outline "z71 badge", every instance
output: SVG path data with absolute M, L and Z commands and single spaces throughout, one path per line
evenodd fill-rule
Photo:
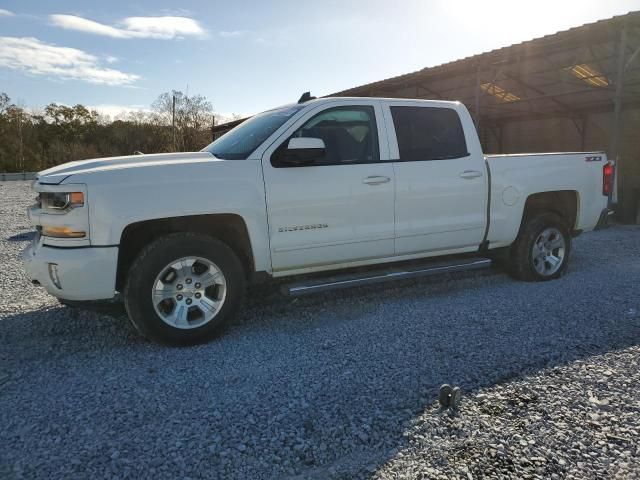
M 602 156 L 586 156 L 585 159 L 586 162 L 597 162 L 602 161 Z
M 294 226 L 289 226 L 281 227 L 277 230 L 280 232 L 288 232 L 308 230 L 313 230 L 317 229 L 328 228 L 328 224 L 323 223 L 321 224 L 304 225 Z

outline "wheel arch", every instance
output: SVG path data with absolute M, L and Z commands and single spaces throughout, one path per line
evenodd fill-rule
M 527 222 L 533 216 L 541 212 L 552 212 L 557 214 L 565 221 L 566 225 L 570 232 L 574 232 L 578 223 L 579 207 L 579 193 L 574 190 L 560 190 L 556 191 L 539 192 L 531 194 L 526 199 L 521 220 L 520 231 Z
M 144 247 L 161 236 L 173 233 L 188 232 L 204 234 L 218 239 L 228 245 L 241 260 L 247 277 L 252 277 L 256 271 L 253 251 L 246 223 L 240 215 L 234 214 L 206 214 L 198 215 L 171 217 L 142 221 L 129 224 L 123 230 L 120 238 L 116 279 L 116 290 L 122 291 L 127 273 L 132 263 Z

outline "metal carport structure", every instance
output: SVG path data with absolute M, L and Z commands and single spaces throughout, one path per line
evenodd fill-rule
M 617 160 L 617 196 L 622 219 L 635 221 L 640 203 L 640 144 L 636 138 L 640 130 L 640 11 L 622 15 L 433 67 L 337 92 L 328 96 L 360 96 L 455 100 L 465 104 L 475 118 L 484 151 L 494 153 L 605 150 L 610 158 Z M 213 127 L 213 134 L 218 135 L 240 122 Z

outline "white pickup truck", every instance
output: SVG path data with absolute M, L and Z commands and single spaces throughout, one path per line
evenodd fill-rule
M 340 287 L 485 266 L 499 256 L 515 278 L 530 281 L 558 278 L 567 267 L 572 236 L 605 224 L 614 171 L 603 152 L 500 155 L 484 156 L 469 112 L 458 102 L 370 98 L 303 98 L 297 103 L 257 114 L 198 152 L 128 156 L 67 163 L 41 172 L 32 186 L 39 195 L 28 216 L 39 233 L 22 255 L 30 278 L 58 298 L 70 301 L 108 299 L 121 292 L 131 322 L 146 337 L 169 344 L 190 344 L 206 341 L 217 335 L 238 310 L 248 283 L 289 276 L 293 282 L 284 287 L 292 295 Z

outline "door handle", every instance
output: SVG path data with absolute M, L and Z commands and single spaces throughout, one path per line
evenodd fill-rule
M 373 185 L 377 185 L 390 182 L 390 178 L 385 176 L 369 176 L 362 180 L 363 184 Z
M 478 171 L 470 170 L 465 170 L 459 174 L 459 177 L 465 179 L 471 179 L 475 178 L 480 177 L 482 176 L 482 172 Z

